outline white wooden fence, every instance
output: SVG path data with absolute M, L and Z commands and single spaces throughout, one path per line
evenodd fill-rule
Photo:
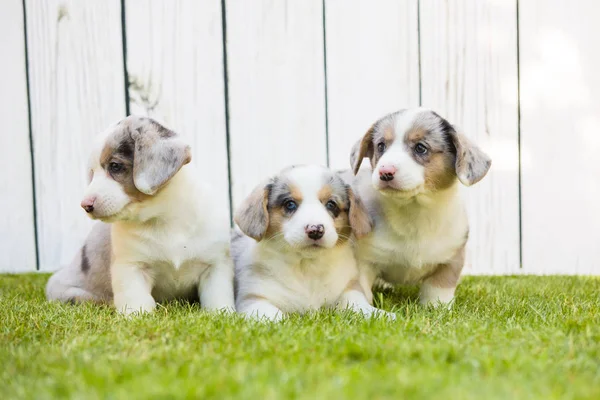
M 600 3 L 592 0 L 319 0 L 2 0 L 0 7 L 0 161 L 0 211 L 0 271 L 50 271 L 69 262 L 92 224 L 78 205 L 83 192 L 90 137 L 130 112 L 153 115 L 191 138 L 195 157 L 205 168 L 207 180 L 216 186 L 222 202 L 236 206 L 252 187 L 269 174 L 290 163 L 327 163 L 334 168 L 347 168 L 350 147 L 376 118 L 390 111 L 421 105 L 433 108 L 459 126 L 494 157 L 492 171 L 480 184 L 466 190 L 472 227 L 467 270 L 473 273 L 599 273 L 600 269 L 600 56 Z

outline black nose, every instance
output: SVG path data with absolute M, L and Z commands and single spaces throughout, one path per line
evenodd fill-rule
M 384 174 L 380 174 L 380 180 L 388 182 L 394 179 L 394 174 L 388 173 L 382 173 Z
M 323 226 L 324 225 L 321 224 L 317 225 L 310 225 L 306 226 L 305 230 L 307 235 L 310 239 L 317 240 L 323 237 L 325 231 Z
M 89 213 L 93 212 L 94 208 L 94 206 L 92 205 L 87 205 L 83 207 L 86 212 Z

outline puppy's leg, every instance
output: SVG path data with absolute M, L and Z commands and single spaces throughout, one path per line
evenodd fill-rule
M 357 279 L 350 282 L 338 301 L 338 308 L 343 309 L 350 309 L 356 312 L 362 313 L 365 317 L 385 317 L 395 321 L 396 317 L 395 314 L 387 312 L 372 306 L 364 292 L 362 285 L 361 285 Z
M 454 298 L 455 291 L 464 263 L 464 258 L 465 248 L 463 246 L 448 263 L 440 265 L 433 274 L 426 278 L 420 288 L 420 303 L 424 305 L 430 304 L 437 305 L 447 305 L 450 307 Z
M 234 274 L 232 261 L 227 258 L 212 265 L 209 269 L 206 274 L 201 280 L 199 286 L 199 295 L 202 308 L 209 310 L 218 310 L 235 311 L 235 307 L 233 283 Z
M 279 321 L 284 317 L 284 313 L 278 308 L 266 299 L 259 296 L 248 296 L 238 303 L 237 311 L 251 318 L 259 320 L 264 320 Z
M 126 263 L 117 263 L 111 265 L 111 273 L 114 298 L 114 304 L 117 310 L 125 315 L 129 315 L 133 313 L 140 313 L 151 312 L 156 308 L 156 303 L 151 294 L 153 283 L 152 279 L 143 269 L 141 265 Z

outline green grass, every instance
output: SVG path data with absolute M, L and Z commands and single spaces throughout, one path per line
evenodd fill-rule
M 455 306 L 452 311 L 421 308 L 415 303 L 417 290 L 413 287 L 377 294 L 381 305 L 398 313 L 397 321 L 364 320 L 349 313 L 322 312 L 304 316 L 295 316 L 281 323 L 265 324 L 246 321 L 236 316 L 206 314 L 195 304 L 172 302 L 161 307 L 153 315 L 130 319 L 120 317 L 111 308 L 88 305 L 72 306 L 46 303 L 42 294 L 47 275 L 0 275 L 0 399 L 25 398 L 225 398 L 270 399 L 280 398 L 333 399 L 341 398 L 530 399 L 600 398 L 600 278 L 567 277 L 466 277 L 460 286 Z

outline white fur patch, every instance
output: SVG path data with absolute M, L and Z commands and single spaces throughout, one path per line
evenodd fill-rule
M 443 288 L 435 287 L 427 283 L 423 283 L 420 290 L 420 304 L 431 304 L 435 305 L 444 304 L 450 304 L 454 298 L 455 288 Z

